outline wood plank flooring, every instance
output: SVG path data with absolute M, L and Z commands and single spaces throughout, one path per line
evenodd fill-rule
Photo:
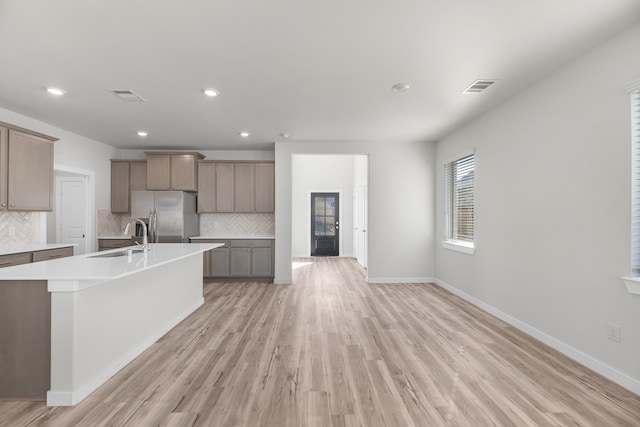
M 77 406 L 49 408 L 42 402 L 0 401 L 0 426 L 9 426 L 323 426 L 346 427 L 411 426 L 640 426 L 640 398 L 434 285 L 424 284 L 369 285 L 364 282 L 364 272 L 354 260 L 335 258 L 296 259 L 293 286 L 262 283 L 205 283 L 205 305 Z

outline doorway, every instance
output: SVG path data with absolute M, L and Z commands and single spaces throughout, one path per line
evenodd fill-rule
M 311 193 L 311 256 L 339 256 L 340 225 L 339 222 L 339 193 Z
M 68 243 L 75 244 L 74 254 L 83 254 L 87 252 L 87 240 L 86 236 L 87 226 L 87 221 L 85 211 L 85 207 L 87 203 L 87 196 L 86 179 L 82 177 L 60 177 L 57 181 L 57 203 L 58 211 L 56 217 L 57 243 Z
M 95 248 L 95 203 L 95 172 L 57 165 L 54 167 L 55 181 L 55 191 L 54 210 L 46 214 L 46 243 L 57 243 L 74 244 L 74 255 L 93 252 Z

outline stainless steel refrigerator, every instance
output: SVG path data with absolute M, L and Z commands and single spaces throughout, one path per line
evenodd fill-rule
M 165 243 L 188 242 L 190 237 L 199 236 L 199 217 L 196 211 L 196 198 L 195 194 L 178 191 L 133 191 L 131 195 L 132 208 L 131 212 L 132 218 L 140 218 L 148 225 L 149 242 Z

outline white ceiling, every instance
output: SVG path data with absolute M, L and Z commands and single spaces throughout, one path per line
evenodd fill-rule
M 640 19 L 639 0 L 255 0 L 74 0 L 0 0 L 0 106 L 91 138 L 121 148 L 234 149 L 269 149 L 287 132 L 294 141 L 407 140 L 435 140 Z M 477 79 L 499 80 L 482 95 L 465 95 L 460 92 Z M 124 103 L 107 90 L 128 88 L 146 99 L 146 103 Z M 53 97 L 42 89 L 54 85 L 68 92 L 63 97 Z M 390 88 L 399 81 L 412 85 L 409 91 L 397 94 Z M 201 92 L 211 86 L 222 92 L 218 98 L 206 98 Z M 146 140 L 135 136 L 140 128 L 150 133 Z M 243 129 L 252 133 L 246 140 L 237 135 Z

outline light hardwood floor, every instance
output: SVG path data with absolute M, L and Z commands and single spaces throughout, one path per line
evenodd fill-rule
M 363 271 L 354 260 L 333 258 L 297 259 L 293 286 L 262 283 L 205 283 L 206 304 L 76 407 L 47 408 L 43 402 L 0 402 L 0 425 L 6 426 L 364 426 L 640 426 L 640 397 L 614 384 L 440 288 L 429 284 L 366 285 Z

